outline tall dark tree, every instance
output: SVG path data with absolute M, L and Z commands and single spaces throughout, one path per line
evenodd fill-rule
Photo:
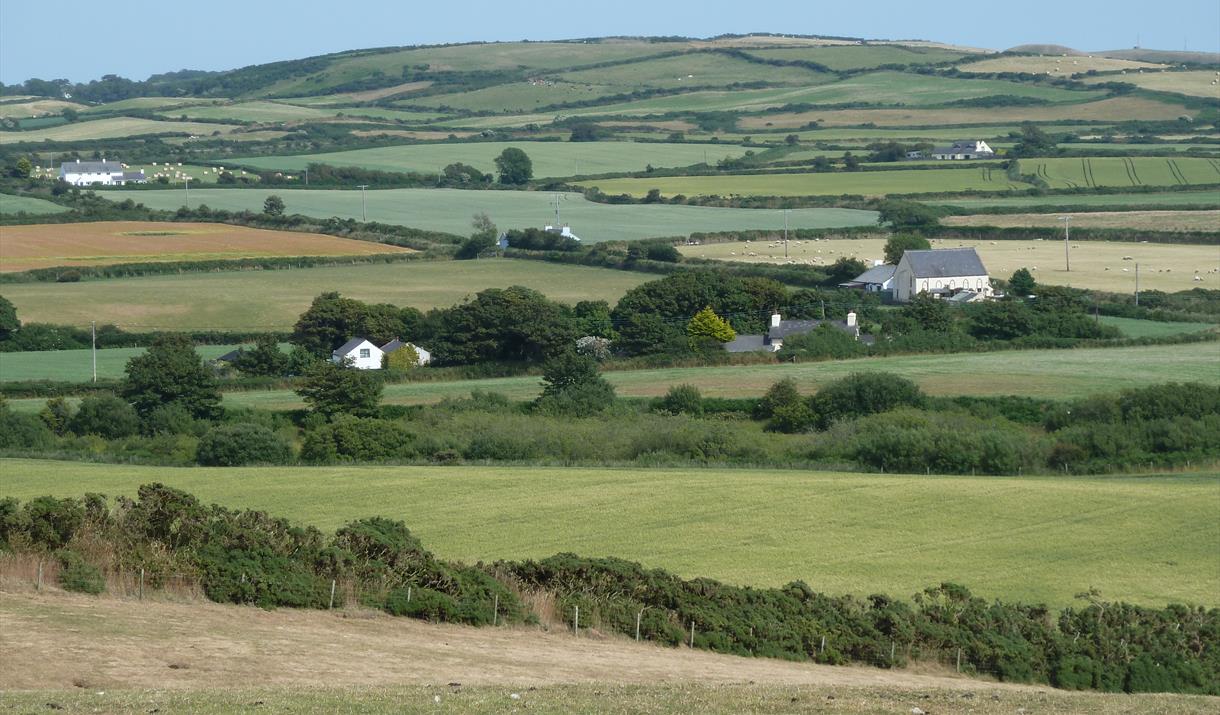
M 0 340 L 6 340 L 15 332 L 20 329 L 21 325 L 20 320 L 18 319 L 15 307 L 12 302 L 0 295 Z
M 472 215 L 472 234 L 459 248 L 455 255 L 456 259 L 475 259 L 482 253 L 495 247 L 498 236 L 498 229 L 487 214 L 483 212 Z
M 1016 145 L 1010 150 L 1009 155 L 1015 157 L 1027 157 L 1048 156 L 1058 153 L 1056 141 L 1036 125 L 1031 123 L 1022 124 L 1020 139 Z
M 901 316 L 912 323 L 916 328 L 929 331 L 938 332 L 948 331 L 952 327 L 953 319 L 950 306 L 943 300 L 937 299 L 925 292 L 920 292 L 913 297 L 910 302 L 901 309 Z
M 509 185 L 520 185 L 528 183 L 533 176 L 532 162 L 524 151 L 515 147 L 507 147 L 494 161 L 499 174 L 499 183 Z
M 364 417 L 376 417 L 383 386 L 379 378 L 373 371 L 356 369 L 329 361 L 319 361 L 309 368 L 300 387 L 296 390 L 312 411 L 324 415 L 329 419 L 342 414 Z
M 1025 268 L 1018 268 L 1012 275 L 1009 281 L 1009 291 L 1011 295 L 1019 297 L 1025 297 L 1033 294 L 1036 289 L 1036 282 L 1029 270 Z
M 307 311 L 301 315 L 294 327 L 291 342 L 322 358 L 329 358 L 332 351 L 355 336 L 360 327 L 365 311 L 364 304 L 356 300 L 342 297 L 336 292 L 327 292 L 316 297 Z
M 432 311 L 426 321 L 435 361 L 439 364 L 467 364 L 484 361 L 540 361 L 552 356 L 571 346 L 578 337 L 576 321 L 567 307 L 549 300 L 538 291 L 518 286 L 503 289 L 488 289 L 477 294 L 474 299 L 446 310 Z
M 887 264 L 897 264 L 907 250 L 927 250 L 931 248 L 930 242 L 924 237 L 911 234 L 895 234 L 888 239 L 884 247 L 884 259 Z
M 270 195 L 264 200 L 263 213 L 269 216 L 279 216 L 283 215 L 286 207 L 282 198 L 277 195 Z
M 141 416 L 145 417 L 157 408 L 169 405 L 179 405 L 197 419 L 215 419 L 222 413 L 220 405 L 221 397 L 216 379 L 211 370 L 196 352 L 188 337 L 181 334 L 168 334 L 156 338 L 144 354 L 132 358 L 128 361 L 121 396 L 131 404 Z
M 275 336 L 265 335 L 258 338 L 254 348 L 250 350 L 241 349 L 234 363 L 234 367 L 246 375 L 276 377 L 285 375 L 288 370 L 289 357 L 280 348 Z
M 896 230 L 933 228 L 939 224 L 939 217 L 936 211 L 927 205 L 918 202 L 898 200 L 884 200 L 878 208 L 879 216 L 877 221 L 881 224 L 888 224 Z

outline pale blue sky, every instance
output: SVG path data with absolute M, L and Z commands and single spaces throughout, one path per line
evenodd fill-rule
M 112 73 L 139 80 L 151 74 L 187 68 L 217 70 L 359 48 L 485 40 L 555 39 L 616 35 L 670 35 L 703 36 L 756 31 L 898 39 L 925 39 L 999 49 L 1026 43 L 1056 43 L 1086 50 L 1129 48 L 1137 42 L 1148 48 L 1220 52 L 1220 3 L 1215 0 L 1171 0 L 1153 3 L 1142 0 L 1031 0 L 1004 4 L 982 0 L 904 0 L 884 2 L 861 0 L 707 0 L 684 2 L 617 0 L 582 2 L 543 0 L 532 2 L 465 0 L 447 2 L 299 0 L 210 0 L 198 3 L 161 0 L 59 1 L 0 0 L 0 82 L 15 83 L 31 77 L 84 81 Z

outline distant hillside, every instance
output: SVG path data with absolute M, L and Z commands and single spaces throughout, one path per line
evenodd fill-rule
M 1085 54 L 1067 46 L 1052 44 L 1024 44 L 1009 48 L 1004 52 L 1050 55 L 1058 55 L 1079 56 Z
M 1024 44 L 1010 48 L 1004 52 L 1048 55 L 1085 56 L 1085 55 L 1162 64 L 1220 64 L 1220 53 L 1178 51 L 1138 48 L 1103 51 L 1085 52 L 1066 46 L 1054 44 Z

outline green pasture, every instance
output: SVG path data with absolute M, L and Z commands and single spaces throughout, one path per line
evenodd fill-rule
M 1105 186 L 1184 186 L 1194 184 L 1220 184 L 1220 159 L 1196 157 L 1137 157 L 1133 158 L 1111 157 L 1069 158 L 1021 159 L 1020 164 L 1021 174 L 1037 174 L 1053 188 L 1087 188 Z
M 613 303 L 627 290 L 656 276 L 617 270 L 507 259 L 342 265 L 341 258 L 332 266 L 275 270 L 192 273 L 82 281 L 78 283 L 15 283 L 3 286 L 3 296 L 13 302 L 22 321 L 87 326 L 91 320 L 133 330 L 288 330 L 317 294 L 332 291 L 367 302 L 412 306 L 423 310 L 454 305 L 484 289 L 520 285 L 540 290 L 551 298 L 568 303 L 601 298 Z
M 555 220 L 555 193 L 526 191 L 485 191 L 442 189 L 369 190 L 365 195 L 368 220 L 464 235 L 470 234 L 471 215 L 477 212 L 486 212 L 500 229 L 540 227 Z M 641 205 L 613 205 L 590 202 L 579 193 L 560 194 L 560 218 L 586 243 L 665 236 L 684 236 L 696 232 L 783 228 L 783 215 L 781 211 L 653 204 Z M 358 219 L 363 216 L 360 190 L 249 189 L 191 189 L 192 206 L 203 204 L 219 209 L 261 211 L 264 200 L 270 193 L 282 196 L 289 212 L 324 218 L 335 216 Z M 828 228 L 876 224 L 876 212 L 847 209 L 799 209 L 789 212 L 789 225 L 794 228 Z M 141 190 L 138 194 L 119 191 L 104 194 L 116 201 L 130 195 L 151 208 L 174 210 L 183 205 L 185 191 L 179 190 Z
M 1120 210 L 1127 206 L 1139 205 L 1172 207 L 1202 205 L 1220 207 L 1220 190 L 1212 189 L 1201 191 L 1171 191 L 1135 193 L 1079 194 L 1064 194 L 1035 196 L 989 197 L 954 199 L 928 199 L 928 203 L 971 209 L 994 207 L 1079 206 L 1084 207 L 1096 207 L 1100 210 Z
M 826 83 L 834 80 L 836 76 L 799 67 L 779 67 L 762 64 L 719 53 L 698 52 L 672 57 L 655 58 L 643 61 L 569 72 L 558 75 L 558 79 L 572 83 L 613 85 L 625 91 L 647 87 L 675 89 L 696 86 L 724 86 L 736 83 L 765 82 L 772 85 L 808 85 Z
M 79 141 L 122 138 L 134 136 L 165 134 L 187 134 L 210 137 L 213 133 L 226 133 L 236 128 L 234 125 L 192 122 L 164 121 L 130 117 L 110 117 L 89 121 L 83 121 L 41 129 L 26 131 L 0 131 L 0 145 L 10 145 L 20 143 L 40 142 L 44 140 L 57 141 Z
M 443 108 L 481 112 L 510 113 L 531 112 L 543 107 L 559 104 L 589 101 L 630 92 L 629 87 L 537 80 L 512 82 L 474 90 L 424 96 L 395 102 L 395 106 L 408 108 L 413 107 Z
M 966 53 L 942 48 L 893 45 L 842 45 L 838 46 L 819 46 L 784 48 L 747 49 L 748 54 L 771 60 L 812 62 L 836 71 L 863 69 L 895 64 L 912 65 L 932 64 L 954 61 L 970 55 Z
M 257 168 L 301 171 L 311 162 L 337 166 L 350 166 L 387 171 L 410 171 L 440 173 L 446 165 L 457 162 L 468 164 L 488 173 L 496 173 L 494 159 L 508 147 L 522 149 L 531 158 L 535 177 L 560 177 L 636 171 L 642 171 L 650 164 L 656 167 L 680 167 L 742 156 L 747 149 L 729 144 L 714 145 L 675 143 L 601 142 L 517 142 L 472 142 L 408 145 L 315 154 L 238 158 L 233 162 Z
M 89 382 L 92 377 L 92 350 L 67 350 L 12 352 L 0 352 L 0 382 L 43 380 L 74 382 Z M 110 379 L 123 377 L 127 361 L 145 352 L 145 347 L 100 349 L 96 351 L 98 379 Z M 211 360 L 239 347 L 238 345 L 196 345 L 196 352 L 203 358 Z
M 1119 328 L 1124 336 L 1133 338 L 1152 337 L 1158 338 L 1185 333 L 1195 333 L 1217 327 L 1207 323 L 1197 323 L 1167 322 L 1110 316 L 1102 316 L 1098 319 L 1104 324 Z
M 16 196 L 5 194 L 0 194 L 0 214 L 13 214 L 21 212 L 32 214 L 50 214 L 59 213 L 69 210 L 68 208 L 43 199 L 25 196 Z
M 186 106 L 163 112 L 161 116 L 176 118 L 181 117 L 192 119 L 227 120 L 247 122 L 280 122 L 331 119 L 341 110 L 326 108 L 315 108 L 268 101 L 252 101 L 228 104 L 200 105 Z
M 174 468 L 3 459 L 4 495 L 24 500 L 43 495 L 78 497 L 87 492 L 134 497 L 138 485 L 157 481 L 232 508 L 260 509 L 330 531 L 351 519 L 376 515 L 402 520 L 440 557 L 470 562 L 545 557 L 564 550 L 588 556 L 617 556 L 691 577 L 702 576 L 736 584 L 776 586 L 798 579 L 828 594 L 888 594 L 903 598 L 944 581 L 964 584 L 984 597 L 1068 606 L 1078 593 L 1095 587 L 1107 598 L 1154 606 L 1177 602 L 1214 606 L 1220 603 L 1220 570 L 1215 568 L 1220 536 L 1215 506 L 1220 496 L 1220 474 L 1086 477 L 960 477 L 734 469 L 630 469 L 460 466 L 428 467 L 373 466 L 257 468 Z
M 219 104 L 228 103 L 227 99 L 217 98 L 164 97 L 135 97 L 92 106 L 80 110 L 82 115 L 107 113 L 105 114 L 119 113 L 134 110 L 163 110 L 178 107 L 200 104 Z
M 597 187 L 606 194 L 627 194 L 642 197 L 652 189 L 659 189 L 663 196 L 736 195 L 786 196 L 859 194 L 873 196 L 916 193 L 978 191 L 985 192 L 1001 192 L 1031 188 L 1028 184 L 1010 181 L 1003 169 L 990 167 L 921 170 L 901 169 L 878 171 L 699 176 L 627 178 L 590 180 L 577 182 L 584 186 Z

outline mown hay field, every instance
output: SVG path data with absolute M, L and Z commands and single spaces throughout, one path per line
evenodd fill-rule
M 1220 571 L 1215 568 L 1220 532 L 1213 510 L 1220 493 L 1220 474 L 1082 477 L 961 477 L 710 468 L 640 470 L 636 469 L 459 466 L 358 466 L 257 468 L 167 468 L 28 460 L 3 460 L 4 495 L 26 499 L 45 494 L 80 497 L 85 492 L 133 496 L 138 486 L 155 480 L 229 507 L 252 508 L 331 530 L 354 518 L 376 515 L 403 520 L 438 556 L 470 562 L 545 557 L 565 550 L 587 556 L 616 556 L 671 570 L 686 577 L 704 576 L 736 584 L 776 586 L 798 579 L 825 593 L 883 593 L 902 598 L 944 581 L 963 584 L 985 597 L 1068 606 L 1079 592 L 1097 587 L 1106 598 L 1156 606 L 1176 601 L 1214 606 L 1220 603 Z
M 1069 77 L 1074 74 L 1091 71 L 1106 72 L 1147 69 L 1161 69 L 1166 66 L 1143 62 L 1103 57 L 1085 56 L 1026 56 L 1015 55 L 988 58 L 973 62 L 958 65 L 959 71 L 969 73 L 1019 73 L 1042 74 L 1050 73 L 1052 76 Z M 1106 76 L 1098 81 L 1116 81 L 1117 77 Z
M 1161 231 L 1220 232 L 1220 209 L 1192 211 L 1139 211 L 1087 212 L 1072 216 L 1072 227 Z M 1022 213 L 1018 214 L 986 214 L 944 217 L 940 221 L 942 225 L 951 226 L 1028 227 L 1062 227 L 1061 213 L 1047 214 Z
M 936 47 L 922 47 L 898 45 L 870 45 L 864 46 L 850 45 L 815 47 L 747 49 L 750 55 L 776 60 L 812 62 L 836 71 L 863 69 L 885 65 L 916 65 L 955 61 L 969 55 L 962 52 Z
M 1132 294 L 1135 289 L 1135 265 L 1140 263 L 1140 287 L 1171 292 L 1196 288 L 1220 288 L 1220 246 L 1098 241 L 1074 241 L 1070 243 L 1070 271 L 1065 271 L 1065 250 L 1062 240 L 1002 240 L 945 238 L 931 240 L 933 248 L 975 247 L 992 277 L 1006 279 L 1018 268 L 1028 268 L 1038 282 Z M 884 239 L 837 239 L 790 241 L 786 260 L 781 235 L 769 241 L 731 242 L 678 247 L 685 256 L 729 261 L 828 266 L 841 257 L 855 257 L 870 265 L 884 256 Z M 983 215 L 979 220 L 1006 219 L 1010 215 Z M 1048 225 L 1063 225 L 1054 215 Z M 1094 214 L 1079 214 L 1081 220 Z
M 1133 193 L 1079 194 L 1074 193 L 1032 196 L 1001 196 L 955 199 L 936 199 L 925 201 L 927 203 L 965 208 L 1004 207 L 1074 206 L 1105 208 L 1118 211 L 1134 205 L 1161 206 L 1168 208 L 1176 206 L 1204 206 L 1220 210 L 1220 189 L 1199 190 L 1156 191 Z
M 535 177 L 558 177 L 644 170 L 647 165 L 658 167 L 683 167 L 708 161 L 713 164 L 721 159 L 742 157 L 745 147 L 727 144 L 714 146 L 695 144 L 619 142 L 541 142 L 519 141 L 410 145 L 314 154 L 237 158 L 232 160 L 235 164 L 262 169 L 301 171 L 313 162 L 342 167 L 351 166 L 385 171 L 439 173 L 449 164 L 459 162 L 473 166 L 486 173 L 496 173 L 494 160 L 507 148 L 518 148 L 530 156 Z
M 1151 90 L 1174 93 L 1220 100 L 1220 74 L 1213 70 L 1195 70 L 1190 71 L 1156 72 L 1126 72 L 1125 74 L 1083 79 L 1087 83 L 1110 82 L 1120 82 Z
M 470 234 L 472 214 L 486 212 L 501 230 L 538 227 L 554 222 L 556 193 L 536 191 L 485 191 L 446 189 L 369 190 L 364 196 L 368 220 L 464 235 Z M 560 193 L 560 218 L 586 244 L 603 241 L 689 235 L 694 232 L 782 228 L 784 219 L 781 211 L 655 204 L 641 205 L 614 205 L 590 202 L 580 193 Z M 203 203 L 218 209 L 260 211 L 264 201 L 271 193 L 283 197 L 287 212 L 322 218 L 333 217 L 362 219 L 362 195 L 359 190 L 205 189 L 191 191 L 192 206 Z M 876 225 L 877 212 L 849 209 L 813 209 L 792 210 L 787 217 L 793 228 L 827 228 Z M 184 192 L 180 189 L 106 193 L 114 201 L 130 196 L 152 208 L 174 210 L 183 205 Z
M 34 268 L 174 261 L 209 260 L 277 256 L 353 256 L 414 252 L 410 249 L 313 233 L 259 229 L 225 224 L 118 221 L 7 226 L 0 233 L 0 272 L 22 271 Z
M 72 123 L 48 128 L 25 131 L 0 131 L 0 145 L 47 141 L 76 141 L 123 138 L 134 136 L 164 134 L 186 134 L 210 137 L 216 131 L 223 134 L 238 128 L 234 125 L 212 123 L 165 121 L 127 117 L 115 117 Z
M 316 295 L 332 290 L 366 302 L 412 306 L 423 310 L 454 305 L 486 288 L 520 285 L 538 289 L 553 299 L 569 303 L 602 298 L 613 303 L 629 289 L 656 276 L 609 269 L 504 259 L 496 260 L 343 264 L 343 257 L 336 257 L 334 265 L 302 268 L 176 274 L 80 281 L 76 283 L 14 283 L 3 287 L 3 295 L 14 303 L 21 320 L 86 326 L 93 320 L 135 330 L 289 330 Z M 367 245 L 384 250 L 379 243 Z
M 899 169 L 876 171 L 775 174 L 733 174 L 729 175 L 600 179 L 575 182 L 583 186 L 595 187 L 610 195 L 623 193 L 642 197 L 652 189 L 659 189 L 664 197 L 713 195 L 774 196 L 831 195 L 853 194 L 876 196 L 941 192 L 981 191 L 1004 192 L 1031 188 L 1030 184 L 1010 180 L 1003 169 L 996 166 L 931 169 Z
M 1019 161 L 1020 173 L 1038 175 L 1052 188 L 1077 188 L 1143 186 L 1188 186 L 1194 184 L 1220 184 L 1220 159 L 1201 157 L 1136 157 L 1132 158 L 1112 157 L 1082 157 L 1073 158 L 1023 159 Z
M 26 118 L 61 114 L 64 109 L 83 110 L 85 106 L 76 103 L 53 99 L 40 98 L 28 101 L 0 103 L 0 118 Z

